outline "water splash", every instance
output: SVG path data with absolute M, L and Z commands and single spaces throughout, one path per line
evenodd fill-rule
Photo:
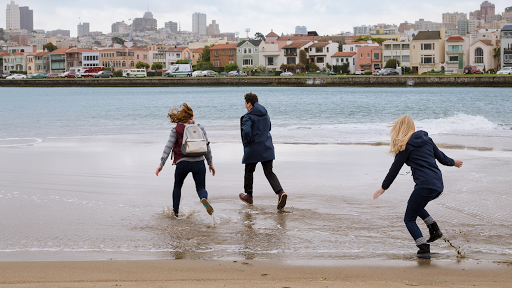
M 460 246 L 455 246 L 449 239 L 445 238 L 442 239 L 451 246 L 455 250 L 457 254 L 457 258 L 462 259 L 466 258 L 466 254 L 465 253 L 461 248 Z

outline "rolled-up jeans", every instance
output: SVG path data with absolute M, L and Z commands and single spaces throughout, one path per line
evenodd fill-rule
M 176 214 L 179 210 L 180 201 L 181 197 L 181 189 L 183 185 L 185 179 L 189 173 L 192 173 L 193 178 L 195 183 L 196 189 L 199 199 L 208 198 L 208 194 L 205 188 L 205 180 L 206 170 L 205 166 L 204 161 L 182 161 L 176 164 L 175 175 L 174 187 L 172 196 L 173 200 L 173 209 Z
M 409 232 L 415 241 L 423 236 L 416 222 L 417 216 L 424 220 L 430 216 L 428 212 L 425 209 L 426 205 L 431 201 L 439 197 L 442 192 L 434 189 L 424 188 L 415 188 L 411 195 L 409 199 L 404 218 L 404 222 Z

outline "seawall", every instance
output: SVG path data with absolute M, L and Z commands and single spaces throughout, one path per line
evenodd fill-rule
M 228 77 L 194 78 L 165 78 L 161 77 L 147 78 L 123 78 L 101 79 L 94 78 L 78 79 L 44 79 L 0 80 L 0 87 L 167 87 L 200 86 L 260 86 L 305 87 L 405 87 L 409 86 L 416 87 L 512 87 L 512 75 L 461 75 L 457 76 L 323 76 L 309 77 L 305 76 L 293 77 Z

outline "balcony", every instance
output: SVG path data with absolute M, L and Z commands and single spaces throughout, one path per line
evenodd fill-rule
M 464 54 L 464 52 L 462 51 L 446 51 L 446 54 L 449 55 L 457 55 Z
M 286 51 L 284 55 L 285 57 L 290 56 L 297 56 L 297 52 L 290 52 L 286 53 Z

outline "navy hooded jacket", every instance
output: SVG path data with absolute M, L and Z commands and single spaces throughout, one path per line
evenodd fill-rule
M 442 192 L 444 188 L 443 183 L 442 174 L 436 163 L 436 159 L 442 164 L 448 166 L 454 166 L 455 162 L 454 160 L 448 157 L 441 151 L 437 147 L 430 137 L 428 137 L 428 133 L 422 130 L 414 132 L 406 145 L 405 149 L 397 154 L 393 163 L 385 179 L 382 184 L 382 188 L 386 190 L 388 189 L 396 177 L 404 163 L 411 167 L 414 182 L 416 183 L 415 188 L 428 188 L 437 190 Z
M 274 147 L 272 142 L 272 138 L 270 133 L 271 127 L 271 123 L 270 118 L 265 107 L 256 102 L 252 108 L 245 115 L 241 117 L 241 135 L 244 148 L 244 155 L 241 163 L 255 163 L 267 161 L 275 159 Z

